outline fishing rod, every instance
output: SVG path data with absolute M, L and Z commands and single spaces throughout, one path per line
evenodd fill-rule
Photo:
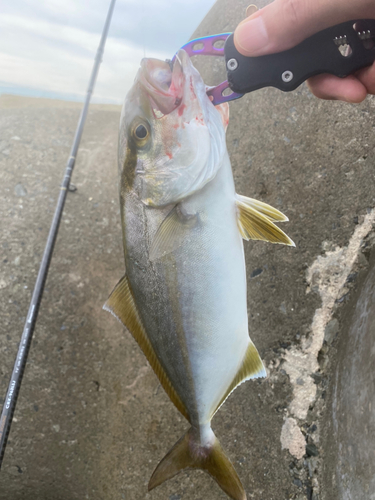
M 77 126 L 60 191 L 56 207 L 33 292 L 21 339 L 0 417 L 0 469 L 2 463 L 21 384 L 36 322 L 51 259 L 69 186 L 76 159 L 91 98 L 93 92 L 101 61 L 116 0 L 111 0 L 99 45 L 97 50 L 84 104 Z

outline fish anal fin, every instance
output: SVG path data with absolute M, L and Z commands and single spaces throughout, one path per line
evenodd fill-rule
M 202 446 L 199 440 L 198 433 L 191 427 L 188 432 L 179 440 L 158 465 L 151 478 L 148 487 L 149 491 L 171 478 L 181 471 L 187 468 L 200 469 L 208 473 L 218 484 L 228 496 L 234 500 L 246 500 L 246 495 L 240 480 L 232 464 L 225 454 L 217 438 L 212 433 L 213 441 L 209 446 Z
M 258 378 L 263 378 L 267 376 L 267 374 L 262 361 L 256 348 L 254 344 L 250 341 L 240 368 L 237 373 L 215 410 L 213 416 L 216 412 L 229 396 L 233 392 L 237 386 L 248 380 Z
M 252 205 L 247 202 L 245 203 L 238 194 L 236 197 L 236 202 L 238 213 L 237 221 L 239 230 L 242 237 L 247 240 L 251 239 L 267 241 L 273 243 L 285 244 L 289 246 L 295 246 L 294 242 L 280 229 L 272 222 L 271 218 L 258 210 Z M 282 215 L 281 212 L 275 211 Z M 278 214 L 274 214 L 275 218 Z
M 153 370 L 157 376 L 162 386 L 171 400 L 184 417 L 190 420 L 186 409 L 171 383 L 160 362 L 155 352 L 144 328 L 136 306 L 131 288 L 126 275 L 118 282 L 118 283 L 104 305 L 103 308 L 115 316 L 130 332 L 142 350 Z
M 189 214 L 184 212 L 183 206 L 176 205 L 167 216 L 161 224 L 156 233 L 152 242 L 149 253 L 149 259 L 153 261 L 166 255 L 177 249 L 183 244 L 185 239 L 192 228 L 196 225 L 198 218 L 197 214 Z

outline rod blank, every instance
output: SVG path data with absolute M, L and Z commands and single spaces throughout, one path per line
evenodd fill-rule
M 57 204 L 44 251 L 33 293 L 11 377 L 0 418 L 0 469 L 2 463 L 20 388 L 27 360 L 46 280 L 61 219 L 79 146 L 91 98 L 102 58 L 110 24 L 116 0 L 111 0 L 100 42 L 96 55 L 84 103 L 77 126 L 70 154 L 61 186 Z

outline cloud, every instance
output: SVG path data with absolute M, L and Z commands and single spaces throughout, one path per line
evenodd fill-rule
M 38 89 L 42 91 L 81 96 L 85 94 L 94 58 L 100 39 L 109 3 L 101 0 L 50 0 L 44 3 L 37 0 L 14 0 L 3 5 L 0 20 L 0 86 L 7 87 Z M 189 37 L 209 7 L 213 4 L 213 0 L 176 0 L 172 2 L 165 0 L 145 0 L 141 3 L 135 0 L 118 0 L 116 5 L 100 71 L 95 91 L 96 100 L 119 103 L 123 101 L 126 91 L 130 88 L 142 57 L 171 58 L 176 51 Z
M 83 96 L 86 91 L 89 77 L 100 38 L 97 34 L 84 31 L 80 29 L 58 25 L 45 21 L 34 21 L 24 17 L 5 15 L 0 18 L 0 65 L 1 71 L 0 78 L 3 84 L 8 87 L 12 84 L 18 87 L 26 86 L 35 89 L 42 89 L 53 92 L 74 94 Z M 96 100 L 101 99 L 107 102 L 121 103 L 127 90 L 131 86 L 140 61 L 144 55 L 144 49 L 130 42 L 110 37 L 107 41 L 102 66 L 100 70 L 95 92 Z M 153 50 L 148 52 L 147 56 L 164 59 L 168 58 L 169 54 Z

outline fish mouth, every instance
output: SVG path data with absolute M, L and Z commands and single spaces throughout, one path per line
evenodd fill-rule
M 156 118 L 161 118 L 165 115 L 169 114 L 177 108 L 181 104 L 183 97 L 184 84 L 185 80 L 183 69 L 184 56 L 180 50 L 173 61 L 162 61 L 156 59 L 146 58 L 141 61 L 140 75 L 139 82 L 149 99 Z

